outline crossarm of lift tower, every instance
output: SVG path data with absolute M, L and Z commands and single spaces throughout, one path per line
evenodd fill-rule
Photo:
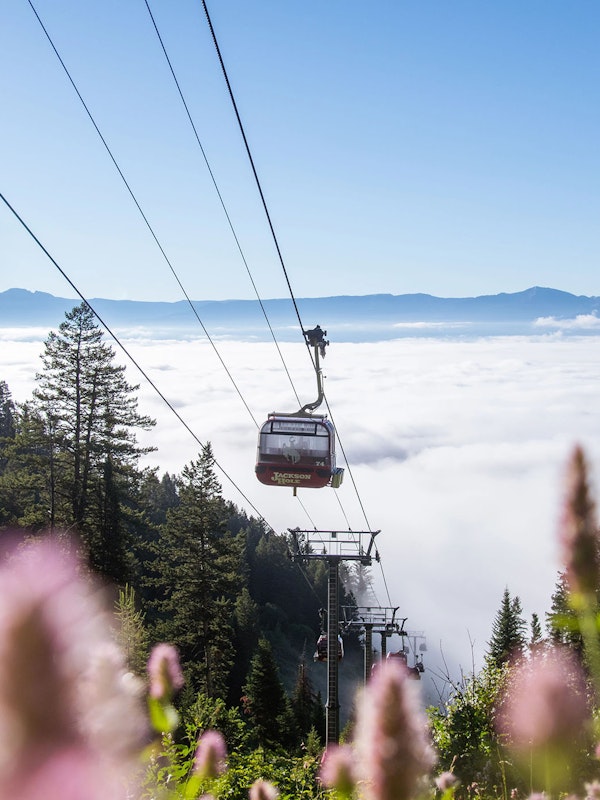
M 402 636 L 407 636 L 408 632 L 404 629 L 408 617 L 397 617 L 399 606 L 394 607 L 372 606 L 353 606 L 342 606 L 341 609 L 344 627 L 362 627 L 368 625 L 372 627 L 375 632 L 388 632 L 390 635 L 395 634 Z
M 288 528 L 295 546 L 292 552 L 292 559 L 305 560 L 320 559 L 344 561 L 349 560 L 359 561 L 363 566 L 370 566 L 372 562 L 372 554 L 375 538 L 381 531 L 304 530 Z M 375 558 L 379 562 L 379 555 L 376 550 Z M 367 539 L 369 544 L 364 544 Z

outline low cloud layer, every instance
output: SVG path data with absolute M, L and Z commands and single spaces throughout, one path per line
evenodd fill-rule
M 583 314 L 571 319 L 560 319 L 553 317 L 540 317 L 534 321 L 534 326 L 538 328 L 546 328 L 557 329 L 566 331 L 581 330 L 593 330 L 600 329 L 600 318 L 594 314 Z
M 383 605 L 399 605 L 409 629 L 425 630 L 428 644 L 426 663 L 433 671 L 441 669 L 440 648 L 452 669 L 480 664 L 505 585 L 521 597 L 526 614 L 547 612 L 558 569 L 556 531 L 561 504 L 563 468 L 575 442 L 582 443 L 597 475 L 600 462 L 600 416 L 597 410 L 598 338 L 538 336 L 469 340 L 406 339 L 376 344 L 331 344 L 324 366 L 326 393 L 359 496 L 348 473 L 336 500 L 333 489 L 303 490 L 298 500 L 289 489 L 262 486 L 253 476 L 257 429 L 210 345 L 202 341 L 127 341 L 128 348 L 200 438 L 212 441 L 218 462 L 256 508 L 278 532 L 291 527 L 329 529 L 382 529 L 376 541 L 383 561 L 372 568 L 378 600 Z M 299 405 L 273 345 L 223 342 L 218 349 L 258 425 L 270 411 L 295 411 Z M 141 440 L 158 448 L 147 460 L 164 471 L 177 472 L 198 453 L 198 445 L 153 391 L 142 382 L 139 393 L 141 411 L 157 417 L 158 425 Z M 28 399 L 40 361 L 41 342 L 11 339 L 4 330 L 0 378 L 7 381 L 17 401 Z M 301 403 L 316 398 L 316 383 L 303 345 L 285 344 L 281 348 Z M 244 508 L 248 504 L 223 476 L 224 494 Z M 138 383 L 141 377 L 128 368 L 129 382 Z

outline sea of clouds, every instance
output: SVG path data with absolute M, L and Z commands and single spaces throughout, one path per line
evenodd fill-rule
M 599 336 L 554 335 L 454 338 L 445 331 L 444 338 L 406 338 L 377 343 L 331 343 L 324 365 L 326 394 L 349 466 L 342 489 L 303 490 L 295 499 L 291 489 L 263 486 L 253 477 L 257 427 L 270 411 L 294 411 L 299 406 L 274 344 L 220 341 L 217 352 L 206 340 L 123 339 L 125 346 L 201 441 L 211 441 L 220 468 L 224 494 L 239 506 L 264 517 L 274 529 L 381 530 L 376 542 L 382 560 L 372 568 L 376 596 L 378 604 L 398 606 L 409 630 L 424 631 L 427 637 L 426 665 L 429 677 L 443 673 L 445 660 L 453 677 L 481 664 L 504 588 L 521 598 L 527 618 L 535 611 L 544 619 L 560 566 L 557 530 L 561 509 L 565 464 L 576 441 L 586 449 L 595 481 L 600 463 L 600 415 L 597 409 Z M 175 474 L 199 453 L 198 443 L 133 366 L 128 366 L 128 380 L 137 385 L 140 409 L 158 420 L 155 428 L 138 439 L 157 448 L 145 462 Z M 0 379 L 7 381 L 16 402 L 26 400 L 34 386 L 45 331 L 0 329 Z M 305 346 L 284 342 L 280 348 L 302 405 L 316 398 L 316 384 Z M 397 649 L 401 642 L 392 640 L 387 649 Z M 339 465 L 346 466 L 339 446 Z M 119 348 L 117 359 L 128 362 Z

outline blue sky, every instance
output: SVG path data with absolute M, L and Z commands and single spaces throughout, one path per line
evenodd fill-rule
M 425 292 L 448 297 L 518 291 L 538 284 L 582 294 L 599 295 L 600 132 L 597 88 L 600 82 L 600 6 L 593 1 L 533 0 L 496 3 L 387 0 L 367 5 L 352 0 L 321 2 L 212 0 L 209 7 L 295 295 L 300 297 L 348 294 Z M 87 297 L 179 300 L 181 292 L 112 164 L 26 0 L 4 4 L 0 17 L 0 82 L 3 110 L 0 132 L 0 190 Z M 254 297 L 250 281 L 174 86 L 143 0 L 93 2 L 34 0 L 40 16 L 188 293 L 196 300 Z M 199 1 L 149 1 L 249 267 L 262 297 L 286 297 L 287 289 L 254 184 Z M 72 296 L 72 291 L 4 206 L 0 208 L 0 291 L 14 286 Z

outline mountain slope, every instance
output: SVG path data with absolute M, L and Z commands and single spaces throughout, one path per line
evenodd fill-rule
M 359 340 L 373 337 L 376 333 L 384 338 L 400 335 L 399 329 L 416 324 L 483 325 L 487 332 L 529 332 L 536 319 L 551 317 L 562 321 L 580 316 L 600 315 L 600 297 L 579 296 L 549 288 L 533 287 L 522 292 L 461 298 L 441 298 L 426 294 L 343 296 L 298 299 L 297 303 L 305 326 L 311 327 L 318 323 L 329 330 L 329 335 L 338 340 Z M 119 328 L 144 328 L 149 335 L 161 335 L 169 331 L 179 334 L 203 335 L 198 321 L 187 302 L 148 302 L 97 298 L 89 300 L 92 306 L 109 326 Z M 0 293 L 0 327 L 55 327 L 62 319 L 64 313 L 79 301 L 21 289 L 11 289 Z M 227 300 L 223 301 L 194 301 L 193 306 L 198 316 L 212 335 L 233 335 L 237 332 L 263 338 L 267 327 L 257 300 Z M 297 320 L 291 301 L 287 299 L 272 299 L 262 301 L 272 326 L 283 332 L 288 328 L 297 330 Z

